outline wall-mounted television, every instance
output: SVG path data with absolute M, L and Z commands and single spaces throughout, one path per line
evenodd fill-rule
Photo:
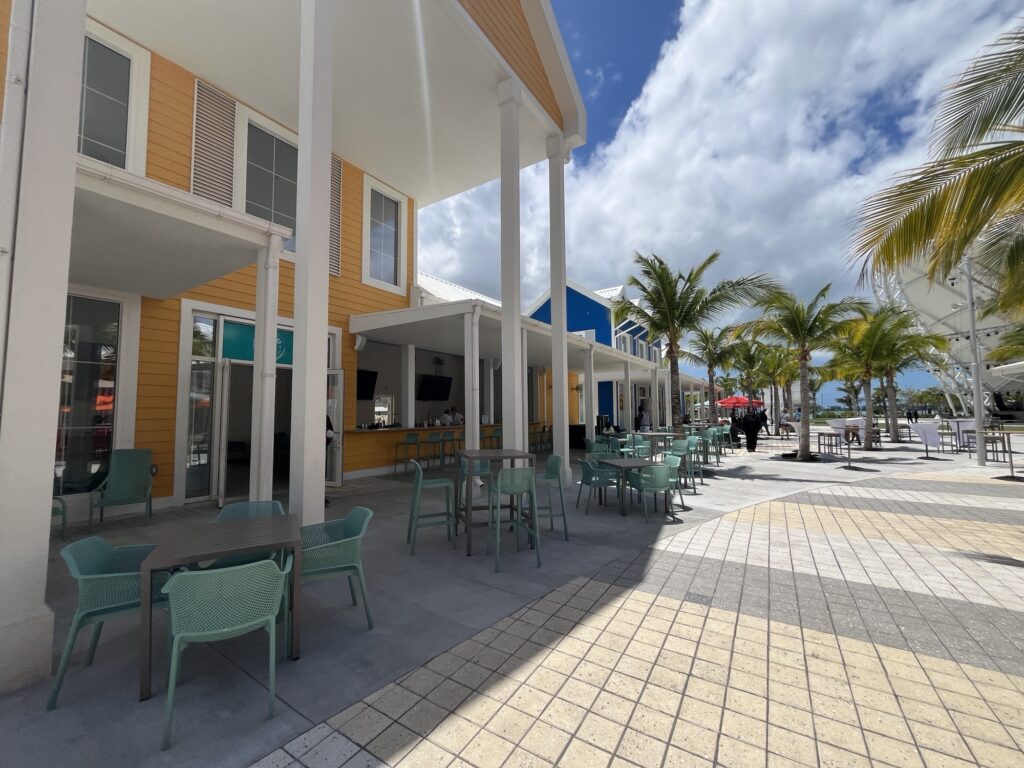
M 420 401 L 448 401 L 452 382 L 452 377 L 423 374 L 420 376 L 416 399 Z
M 356 400 L 373 400 L 375 396 L 375 390 L 378 373 L 371 370 L 357 369 Z

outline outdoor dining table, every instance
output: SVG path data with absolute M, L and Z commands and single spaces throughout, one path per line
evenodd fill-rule
M 167 571 L 184 566 L 224 557 L 250 554 L 274 550 L 289 550 L 294 554 L 289 603 L 292 611 L 291 634 L 291 659 L 298 659 L 300 655 L 302 546 L 301 541 L 301 517 L 295 513 L 262 518 L 188 523 L 173 528 L 171 537 L 157 544 L 141 564 L 141 606 L 139 670 L 139 701 L 148 699 L 151 693 L 152 639 L 152 575 L 154 571 Z
M 966 438 L 964 432 L 968 430 L 974 430 L 975 426 L 975 418 L 951 418 L 946 421 L 956 437 L 956 446 L 958 451 L 966 450 L 967 446 Z
M 620 482 L 618 492 L 619 507 L 620 515 L 625 516 L 624 493 L 626 482 L 626 475 L 629 470 L 641 469 L 652 465 L 652 460 L 645 458 L 602 458 L 597 461 L 602 464 L 617 469 L 620 476 Z
M 520 450 L 510 449 L 464 449 L 459 451 L 459 456 L 466 459 L 469 467 L 473 467 L 475 462 L 486 461 L 491 465 L 508 461 L 514 467 L 517 461 L 521 461 L 525 464 L 533 465 L 535 458 L 534 454 Z M 472 531 L 474 524 L 472 518 L 474 509 L 487 509 L 488 505 L 473 506 L 472 499 L 473 483 L 471 474 L 467 476 L 466 487 L 465 510 L 461 513 L 456 509 L 457 519 L 461 519 L 466 530 L 467 556 L 472 556 Z M 475 525 L 486 525 L 486 523 L 479 523 Z

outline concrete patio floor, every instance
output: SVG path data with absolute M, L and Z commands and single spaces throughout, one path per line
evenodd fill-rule
M 462 535 L 455 552 L 447 546 L 442 529 L 422 530 L 414 558 L 404 544 L 410 481 L 401 475 L 353 481 L 332 496 L 329 517 L 361 504 L 375 510 L 363 553 L 376 628 L 367 631 L 362 607 L 352 607 L 343 580 L 304 586 L 303 659 L 278 662 L 278 717 L 266 720 L 266 641 L 257 635 L 188 650 L 175 710 L 175 744 L 168 753 L 158 751 L 167 664 L 162 642 L 154 642 L 154 697 L 137 702 L 137 618 L 124 616 L 107 626 L 93 667 L 83 667 L 84 641 L 68 670 L 57 711 L 43 712 L 47 683 L 0 698 L 0 740 L 4 765 L 114 765 L 245 766 L 262 759 L 260 765 L 355 766 L 374 762 L 447 765 L 459 752 L 472 765 L 544 763 L 623 759 L 642 765 L 687 764 L 672 749 L 700 758 L 674 742 L 661 717 L 654 736 L 632 722 L 632 710 L 613 746 L 601 720 L 585 725 L 599 696 L 576 702 L 569 691 L 585 684 L 614 696 L 635 689 L 631 707 L 649 686 L 689 696 L 686 679 L 700 680 L 699 647 L 686 671 L 670 668 L 661 684 L 650 678 L 656 659 L 669 648 L 670 629 L 685 614 L 733 626 L 764 633 L 764 653 L 775 647 L 770 638 L 810 632 L 873 644 L 871 632 L 857 634 L 853 615 L 827 627 L 822 617 L 804 622 L 800 578 L 823 579 L 792 552 L 785 568 L 775 562 L 777 540 L 790 536 L 789 508 L 839 508 L 861 517 L 885 504 L 888 516 L 918 515 L 900 494 L 932 488 L 946 475 L 979 480 L 1006 472 L 997 467 L 980 476 L 962 456 L 924 462 L 918 446 L 889 446 L 860 460 L 861 472 L 849 472 L 839 463 L 793 464 L 767 452 L 728 454 L 696 496 L 685 494 L 688 510 L 677 523 L 659 518 L 645 526 L 637 505 L 622 519 L 615 505 L 574 510 L 575 488 L 568 491 L 570 542 L 557 529 L 542 536 L 543 568 L 535 569 L 532 552 L 503 550 L 503 573 L 495 574 L 480 531 L 474 538 L 475 556 L 467 559 Z M 1011 499 L 1005 504 L 930 501 L 929 519 L 978 531 L 968 542 L 978 552 L 992 552 L 991 534 L 1018 535 L 1020 486 L 996 482 L 993 491 L 977 482 L 964 491 L 958 480 L 957 493 Z M 655 649 L 635 647 L 636 653 L 656 655 L 640 686 L 580 664 L 579 657 L 600 644 L 618 611 L 638 614 L 631 638 Z M 97 531 L 117 543 L 157 541 L 182 519 L 214 516 L 209 505 L 159 513 L 150 524 L 138 519 L 111 521 Z M 73 585 L 59 556 L 59 536 L 52 544 L 48 598 L 57 615 L 55 653 L 63 642 L 75 601 Z M 580 684 L 546 691 L 541 685 L 515 693 L 541 666 Z M 464 715 L 455 683 L 474 693 L 471 706 L 499 706 L 482 723 Z M 556 699 L 584 710 L 577 723 L 544 715 Z M 773 602 L 778 615 L 761 604 L 727 596 L 776 593 L 776 581 L 787 586 Z M 658 643 L 632 636 L 653 619 L 669 622 Z M 651 689 L 672 723 L 685 721 L 670 695 Z M 698 580 L 710 566 L 717 574 L 703 589 L 680 584 L 676 571 Z M 446 722 L 467 740 L 425 739 Z M 1001 600 L 1023 599 L 1019 581 L 1007 582 Z M 709 759 L 728 760 L 731 741 L 717 742 Z M 905 637 L 898 652 L 935 654 L 938 646 L 907 646 Z M 745 550 L 733 552 L 740 522 L 747 528 Z M 347 724 L 359 713 L 374 723 L 361 731 Z M 732 586 L 721 576 L 729 562 L 740 568 Z M 930 589 L 929 584 L 895 585 L 905 594 Z M 973 656 L 951 661 L 992 670 Z M 768 501 L 799 493 L 777 511 Z M 862 583 L 841 569 L 828 578 Z M 905 535 L 891 525 L 873 536 Z M 629 641 L 617 650 L 616 665 L 628 654 Z M 164 619 L 156 616 L 157 639 L 165 635 Z M 617 694 L 609 688 L 611 679 L 624 686 Z M 728 599 L 719 607 L 717 585 Z M 1014 644 L 1000 628 L 999 642 Z

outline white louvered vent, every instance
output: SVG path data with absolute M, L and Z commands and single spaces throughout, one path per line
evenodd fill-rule
M 192 193 L 227 206 L 232 206 L 233 190 L 235 112 L 235 101 L 202 81 L 197 80 L 193 153 Z
M 331 179 L 330 234 L 329 274 L 336 276 L 340 276 L 341 222 L 341 208 L 342 164 L 339 158 L 332 156 Z

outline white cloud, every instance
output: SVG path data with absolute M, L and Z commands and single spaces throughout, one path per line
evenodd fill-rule
M 568 269 L 571 277 L 594 288 L 619 283 L 630 273 L 632 251 L 656 252 L 683 270 L 716 248 L 724 253 L 714 278 L 766 270 L 805 295 L 832 280 L 836 292 L 853 290 L 856 278 L 842 259 L 857 204 L 898 171 L 920 162 L 927 152 L 927 134 L 937 93 L 979 50 L 1010 24 L 1020 5 L 1006 0 L 833 1 L 777 0 L 743 3 L 726 0 L 686 1 L 677 37 L 664 46 L 658 63 L 612 139 L 596 149 L 586 164 L 567 168 Z M 494 182 L 423 210 L 419 218 L 420 267 L 492 295 L 500 294 L 498 260 L 498 185 Z M 547 280 L 547 171 L 542 163 L 522 171 L 523 302 L 542 291 Z

